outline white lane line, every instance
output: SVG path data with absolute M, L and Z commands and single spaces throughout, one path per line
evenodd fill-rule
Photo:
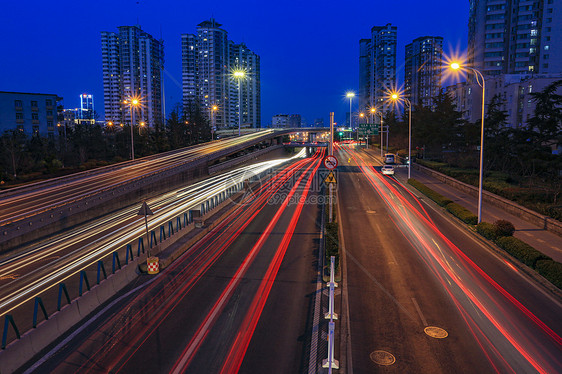
M 411 298 L 418 313 L 421 319 L 424 326 L 425 327 L 429 326 L 417 302 L 415 298 Z
M 308 374 L 316 374 L 318 370 L 318 340 L 320 320 L 320 312 L 323 282 L 322 275 L 322 261 L 318 261 L 317 272 L 317 281 L 314 304 L 313 323 L 309 361 Z M 324 256 L 324 252 L 320 246 L 319 251 L 319 259 Z M 323 230 L 320 231 L 320 242 L 322 243 L 324 235 Z M 322 221 L 324 221 L 324 209 L 322 209 Z
M 377 229 L 379 233 L 382 233 L 382 230 L 379 224 L 377 223 L 375 224 Z

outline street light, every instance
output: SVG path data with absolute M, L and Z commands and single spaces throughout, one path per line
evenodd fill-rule
M 401 98 L 399 97 L 398 93 L 392 93 L 390 98 L 394 101 L 398 101 L 399 99 L 404 100 L 404 101 L 407 105 L 409 109 L 409 134 L 408 139 L 409 137 L 408 154 L 408 179 L 410 179 L 411 173 L 411 166 L 412 162 L 411 157 L 411 131 L 412 107 L 411 103 L 408 98 L 405 97 Z
M 349 91 L 346 93 L 346 97 L 349 98 L 350 105 L 349 118 L 350 130 L 352 127 L 352 100 L 354 96 L 355 98 L 355 93 L 351 91 Z
M 134 108 L 138 106 L 140 103 L 139 99 L 136 97 L 132 97 L 128 103 L 125 99 L 124 104 L 129 103 L 130 108 L 131 128 L 131 160 L 134 160 L 134 145 L 133 136 L 134 118 L 133 120 L 134 112 Z
M 377 111 L 376 107 L 372 107 L 370 111 L 371 111 L 371 120 L 374 124 L 374 120 L 373 115 L 375 114 L 379 114 L 380 118 L 380 129 L 379 129 L 381 137 L 380 145 L 381 151 L 381 157 L 383 157 L 383 133 L 384 135 L 383 126 L 383 116 L 381 112 Z M 387 140 L 386 144 L 387 148 L 387 153 L 388 151 L 388 130 L 387 133 Z
M 463 67 L 460 63 L 456 62 L 452 62 L 449 67 L 454 70 L 460 70 L 464 68 L 471 70 L 475 74 L 478 85 L 482 87 L 481 130 L 480 149 L 479 172 L 479 180 L 478 203 L 478 223 L 480 223 L 482 219 L 482 204 L 483 182 L 483 161 L 484 153 L 483 149 L 484 145 L 484 132 L 485 110 L 485 80 L 481 72 L 471 67 Z
M 214 140 L 214 133 L 216 129 L 216 122 L 215 124 L 216 118 L 214 113 L 219 109 L 217 105 L 213 105 L 210 109 L 211 109 L 211 136 L 212 134 L 211 140 Z
M 241 80 L 245 78 L 247 73 L 243 70 L 237 70 L 233 71 L 233 73 L 234 78 L 238 80 L 238 101 L 239 111 L 238 132 L 238 136 L 242 135 L 241 134 L 241 127 L 242 113 L 241 92 Z

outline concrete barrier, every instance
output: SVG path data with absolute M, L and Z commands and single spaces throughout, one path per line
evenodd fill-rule
M 132 262 L 115 273 L 110 275 L 104 280 L 87 292 L 81 297 L 74 300 L 59 311 L 52 314 L 49 319 L 42 322 L 34 329 L 30 330 L 21 336 L 21 339 L 14 341 L 7 346 L 5 350 L 0 351 L 0 373 L 5 374 L 14 372 L 75 325 L 85 318 L 103 303 L 113 296 L 125 286 L 138 276 L 137 262 Z
M 483 191 L 482 199 L 486 202 L 498 207 L 507 212 L 555 234 L 562 236 L 562 223 L 550 217 L 541 214 L 519 205 L 512 201 L 487 191 Z M 478 188 L 474 186 L 461 182 L 453 178 L 432 169 L 414 163 L 413 167 L 422 172 L 444 183 L 472 196 L 478 196 Z

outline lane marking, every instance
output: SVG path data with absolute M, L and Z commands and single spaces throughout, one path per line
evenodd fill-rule
M 416 309 L 421 319 L 424 326 L 425 327 L 429 326 L 428 325 L 428 324 L 415 298 L 411 298 L 412 302 L 413 302 Z

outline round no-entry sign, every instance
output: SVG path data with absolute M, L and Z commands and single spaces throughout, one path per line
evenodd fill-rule
M 324 161 L 324 165 L 327 169 L 332 170 L 333 170 L 337 167 L 338 163 L 337 159 L 336 157 L 332 155 L 329 155 L 325 157 Z

